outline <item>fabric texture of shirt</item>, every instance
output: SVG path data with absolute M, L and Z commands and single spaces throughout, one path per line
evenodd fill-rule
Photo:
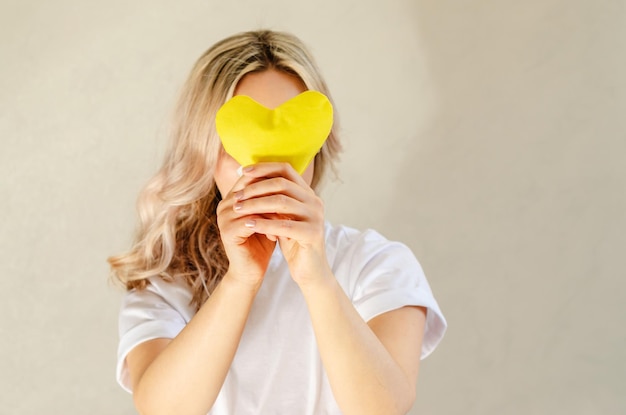
M 322 364 L 305 300 L 298 286 L 291 278 L 287 264 L 277 243 L 262 284 L 253 303 L 237 352 L 210 415 L 253 414 L 340 414 Z M 359 231 L 345 226 L 335 226 L 326 221 L 325 227 L 327 259 L 338 282 L 360 315 L 366 322 L 383 313 L 406 306 L 424 306 L 427 310 L 425 331 L 420 355 L 422 359 L 428 356 L 440 342 L 447 328 L 447 324 L 418 261 L 406 245 L 388 240 L 374 230 Z M 189 304 L 192 297 L 191 289 L 182 281 L 167 282 L 158 277 L 152 277 L 146 289 L 128 291 L 122 302 L 119 319 L 120 338 L 116 374 L 118 383 L 132 394 L 128 370 L 125 360 L 128 353 L 140 343 L 157 338 L 175 338 L 195 314 L 195 309 Z

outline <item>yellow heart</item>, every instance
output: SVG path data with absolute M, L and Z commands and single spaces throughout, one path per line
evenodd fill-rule
M 327 97 L 318 91 L 305 91 L 274 109 L 270 109 L 260 104 L 248 96 L 238 95 L 226 102 L 216 113 L 216 129 L 226 152 L 232 156 L 242 166 L 263 162 L 289 162 L 300 175 L 304 172 L 329 135 L 333 122 L 333 108 Z

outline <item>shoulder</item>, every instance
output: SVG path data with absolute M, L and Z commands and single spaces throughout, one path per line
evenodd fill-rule
M 363 319 L 367 321 L 383 313 L 406 306 L 419 306 L 427 308 L 427 318 L 421 356 L 426 357 L 435 349 L 446 331 L 447 323 L 435 298 L 420 263 L 408 246 L 400 242 L 390 240 L 375 230 L 369 229 L 362 231 L 341 225 L 335 226 L 328 223 L 326 229 L 327 255 L 335 276 Z
M 178 278 L 167 280 L 159 276 L 149 277 L 147 286 L 142 289 L 133 289 L 127 292 L 122 301 L 120 317 L 121 322 L 127 319 L 133 320 L 138 317 L 148 318 L 153 317 L 157 314 L 171 313 L 174 312 L 181 317 L 187 323 L 196 312 L 191 305 L 192 293 L 191 289 L 182 279 Z
M 193 316 L 195 312 L 190 305 L 191 291 L 185 282 L 180 280 L 167 281 L 160 277 L 150 277 L 145 288 L 139 289 L 132 289 L 126 292 L 121 304 L 118 323 L 120 341 L 118 345 L 118 360 L 116 370 L 117 380 L 124 389 L 131 392 L 131 382 L 126 357 L 137 345 L 146 341 L 158 338 L 175 338 Z
M 329 261 L 335 262 L 350 261 L 352 265 L 356 265 L 360 262 L 365 263 L 377 258 L 380 259 L 389 258 L 395 261 L 406 261 L 418 263 L 412 251 L 405 244 L 398 241 L 390 240 L 374 229 L 359 230 L 345 225 L 334 225 L 328 222 L 326 224 L 326 247 Z
M 359 230 L 343 225 L 332 225 L 328 223 L 326 229 L 327 233 L 326 242 L 327 259 L 336 277 L 348 295 L 354 299 L 364 290 L 402 285 L 406 288 L 415 287 L 425 282 L 425 276 L 421 266 L 412 251 L 403 243 L 390 240 L 373 229 Z

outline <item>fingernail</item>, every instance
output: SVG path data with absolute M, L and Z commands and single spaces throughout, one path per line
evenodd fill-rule
M 252 165 L 248 166 L 246 166 L 243 170 L 244 173 L 248 173 L 254 170 L 254 166 Z
M 243 166 L 241 166 L 237 169 L 237 173 L 238 177 L 241 177 L 243 174 Z
M 234 210 L 237 211 L 241 210 L 242 206 L 242 203 L 238 202 L 234 204 Z
M 252 228 L 256 225 L 256 221 L 254 220 L 248 220 L 245 222 L 245 226 L 251 228 Z
M 235 192 L 234 196 L 236 200 L 238 200 L 242 199 L 243 195 L 243 190 L 242 190 Z

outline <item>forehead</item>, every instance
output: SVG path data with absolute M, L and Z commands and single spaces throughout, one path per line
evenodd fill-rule
M 272 109 L 277 107 L 286 101 L 307 90 L 303 82 L 297 76 L 273 69 L 269 69 L 261 72 L 253 72 L 245 75 L 238 83 L 234 91 L 234 95 L 246 95 L 268 108 Z

